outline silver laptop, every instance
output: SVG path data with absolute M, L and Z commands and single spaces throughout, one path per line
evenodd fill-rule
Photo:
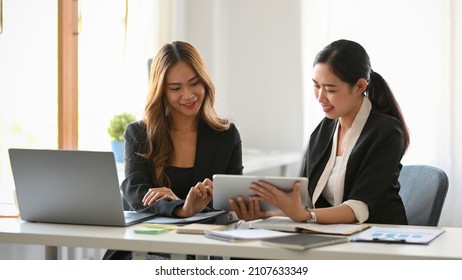
M 21 218 L 26 221 L 38 222 L 115 226 L 126 226 L 141 222 L 148 219 L 153 218 L 154 214 L 146 213 L 138 213 L 131 211 L 124 211 L 114 156 L 112 152 L 81 151 L 73 150 L 50 150 L 16 149 L 10 148 L 9 154 L 12 171 L 15 184 L 19 210 Z

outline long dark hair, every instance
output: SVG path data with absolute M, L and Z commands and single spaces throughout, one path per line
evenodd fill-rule
M 375 108 L 384 113 L 394 117 L 400 121 L 403 127 L 405 144 L 404 151 L 406 151 L 410 142 L 409 132 L 399 105 L 394 96 L 388 84 L 380 74 L 372 70 L 369 56 L 364 48 L 358 43 L 351 41 L 342 39 L 331 43 L 318 53 L 314 61 L 313 65 L 320 63 L 325 63 L 329 64 L 334 74 L 343 81 L 353 87 L 361 77 L 369 82 L 365 92 L 368 97 Z

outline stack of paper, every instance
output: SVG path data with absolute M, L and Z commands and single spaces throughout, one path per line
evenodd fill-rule
M 205 231 L 205 237 L 224 241 L 231 242 L 250 240 L 257 240 L 270 238 L 277 237 L 295 235 L 291 233 L 262 229 L 243 229 L 241 230 L 232 230 L 218 231 L 214 230 L 210 231 Z
M 367 242 L 390 243 L 419 244 L 429 244 L 433 240 L 444 232 L 444 230 L 437 228 L 427 228 L 405 227 L 387 227 L 375 226 L 365 231 L 352 239 L 352 241 L 359 242 Z

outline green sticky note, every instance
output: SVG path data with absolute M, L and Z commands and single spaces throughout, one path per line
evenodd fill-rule
M 144 228 L 138 228 L 134 230 L 136 232 L 134 233 L 145 234 L 158 234 L 167 232 L 170 230 L 163 228 L 146 228 L 142 227 Z

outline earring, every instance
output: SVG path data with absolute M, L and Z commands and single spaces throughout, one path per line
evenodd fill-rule
M 167 105 L 165 108 L 165 117 L 168 117 L 169 115 L 169 108 Z

